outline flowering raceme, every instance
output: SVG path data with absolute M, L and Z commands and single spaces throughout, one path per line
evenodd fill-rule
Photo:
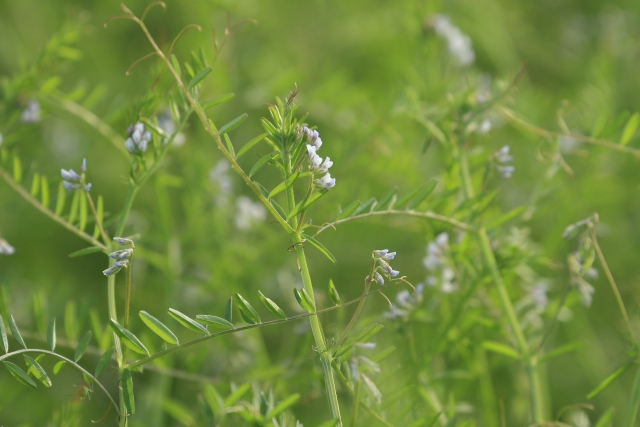
M 302 130 L 303 133 L 306 137 L 309 143 L 306 145 L 308 154 L 309 169 L 311 172 L 326 173 L 323 177 L 314 181 L 316 185 L 325 189 L 329 189 L 335 186 L 336 178 L 332 178 L 328 170 L 333 164 L 333 163 L 328 156 L 324 159 L 317 154 L 317 152 L 322 145 L 322 141 L 317 131 L 312 130 L 305 126 Z

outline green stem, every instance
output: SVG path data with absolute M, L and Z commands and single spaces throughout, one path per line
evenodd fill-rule
M 636 343 L 635 335 L 621 295 L 605 258 L 598 243 L 594 223 L 589 223 L 589 230 L 594 249 L 607 278 L 609 284 L 615 297 L 631 338 Z M 597 223 L 597 213 L 595 220 Z
M 638 409 L 640 402 L 640 367 L 639 367 L 635 378 L 633 387 L 628 406 L 624 427 L 634 427 Z
M 315 316 L 319 314 L 343 308 L 350 305 L 354 304 L 370 295 L 380 292 L 380 290 L 374 290 L 365 295 L 340 305 L 318 310 L 313 313 L 304 313 L 288 317 L 284 319 L 277 319 L 260 323 L 247 325 L 242 327 L 225 330 L 207 335 L 166 349 L 158 352 L 152 355 L 128 364 L 127 367 L 132 370 L 149 362 L 155 359 L 184 348 L 199 344 L 203 342 L 220 336 L 239 332 L 250 329 L 284 323 L 291 321 L 305 318 Z
M 543 422 L 545 418 L 545 412 L 543 404 L 543 395 L 541 387 L 541 382 L 537 366 L 537 357 L 531 353 L 529 346 L 517 317 L 516 313 L 501 275 L 485 228 L 482 224 L 477 230 L 477 234 L 482 254 L 495 285 L 502 308 L 516 341 L 521 354 L 524 360 L 529 381 L 531 413 L 534 422 L 539 423 Z M 461 169 L 461 175 L 465 197 L 469 199 L 473 197 L 473 190 L 468 162 L 464 150 L 459 150 L 455 144 L 453 148 Z
M 120 412 L 114 400 L 103 385 L 90 373 L 75 362 L 67 358 L 52 351 L 41 349 L 21 349 L 10 353 L 5 354 L 0 357 L 0 361 L 15 355 L 22 353 L 28 353 L 30 352 L 35 353 L 48 354 L 58 358 L 70 364 L 93 380 L 105 393 L 112 403 L 116 411 L 120 414 Z
M 356 427 L 356 425 L 359 403 L 359 394 L 361 386 L 361 384 L 359 380 L 356 384 L 354 393 L 354 399 L 351 417 L 351 424 L 350 422 L 351 427 Z

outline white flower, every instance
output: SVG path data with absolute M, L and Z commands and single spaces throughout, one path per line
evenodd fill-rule
M 0 239 L 0 254 L 6 255 L 10 255 L 14 254 L 15 250 L 15 248 L 8 243 L 5 239 L 1 238 Z
M 322 164 L 317 168 L 318 172 L 323 173 L 327 172 L 328 170 L 333 164 L 333 163 L 328 156 L 326 158 Z
M 240 196 L 236 201 L 237 212 L 235 218 L 236 227 L 241 230 L 247 230 L 251 228 L 252 224 L 256 221 L 264 221 L 266 218 L 266 211 L 262 204 L 252 201 L 248 196 Z
M 335 178 L 331 178 L 330 173 L 327 172 L 323 177 L 319 179 L 314 181 L 315 184 L 325 189 L 329 189 L 335 186 L 336 180 Z
M 310 163 L 311 163 L 316 156 L 317 156 L 316 153 L 317 148 L 315 146 L 307 144 L 306 146 L 308 151 L 308 159 Z
M 39 121 L 40 117 L 41 109 L 39 103 L 35 100 L 32 99 L 28 101 L 27 106 L 22 112 L 21 116 L 21 120 L 25 123 L 34 123 Z
M 492 128 L 492 125 L 490 120 L 489 119 L 485 119 L 478 125 L 477 129 L 477 133 L 481 134 L 485 134 L 489 132 Z
M 447 42 L 447 47 L 449 52 L 461 66 L 467 66 L 472 64 L 475 59 L 475 54 L 471 45 L 471 39 L 452 23 L 448 16 L 440 14 L 437 14 L 432 17 L 431 23 L 436 33 Z
M 125 146 L 130 153 L 145 152 L 148 144 L 152 138 L 150 131 L 145 131 L 143 123 L 138 122 L 134 125 L 131 125 L 127 130 L 129 137 L 125 142 Z
M 303 132 L 307 137 L 310 143 L 310 144 L 316 148 L 316 150 L 319 150 L 322 145 L 322 141 L 319 137 L 319 133 L 315 130 L 312 130 L 305 126 L 304 128 L 303 126 Z

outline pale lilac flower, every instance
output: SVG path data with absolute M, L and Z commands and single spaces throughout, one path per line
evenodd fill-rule
M 315 130 L 312 130 L 305 126 L 302 130 L 308 139 L 310 144 L 316 148 L 316 150 L 319 150 L 322 145 L 322 141 L 319 137 L 319 133 Z
M 22 111 L 21 118 L 22 122 L 27 123 L 34 123 L 39 121 L 41 116 L 41 111 L 40 104 L 35 100 L 32 99 L 28 101 L 26 108 Z
M 71 169 L 69 170 L 61 169 L 61 175 L 63 179 L 71 181 L 77 181 L 81 178 L 80 177 L 76 172 Z
M 86 192 L 90 192 L 92 185 L 93 184 L 89 183 L 85 185 L 84 190 Z
M 63 181 L 63 185 L 66 190 L 71 191 L 78 189 L 80 186 L 80 184 L 68 182 L 69 181 Z
M 382 257 L 386 255 L 389 251 L 388 249 L 384 249 L 382 250 L 375 250 L 374 249 L 373 254 L 378 257 Z
M 127 129 L 127 133 L 129 136 L 125 142 L 125 146 L 130 153 L 136 153 L 145 152 L 148 144 L 152 138 L 151 132 L 147 130 L 145 132 L 144 124 L 140 122 L 135 123 L 137 124 L 132 125 Z
M 382 276 L 377 272 L 374 272 L 374 279 L 380 286 L 384 286 L 384 280 Z
M 330 173 L 327 172 L 326 175 L 319 179 L 314 181 L 315 184 L 325 189 L 329 189 L 334 187 L 336 182 L 336 178 L 331 178 Z
M 81 165 L 81 173 L 85 173 L 87 168 L 87 163 L 86 158 L 83 158 Z
M 121 260 L 123 261 L 119 261 L 115 262 L 113 266 L 107 269 L 103 270 L 103 274 L 106 276 L 110 276 L 115 274 L 119 272 L 122 268 L 127 266 L 128 264 L 128 260 Z
M 107 255 L 111 258 L 112 258 L 119 260 L 128 259 L 133 252 L 133 248 L 127 248 L 129 249 L 124 249 L 115 251 Z
M 498 151 L 493 154 L 494 160 L 494 166 L 497 172 L 504 178 L 510 178 L 514 172 L 515 168 L 509 164 L 513 161 L 513 157 L 509 153 L 509 146 L 505 145 Z
M 133 245 L 133 241 L 129 239 L 120 237 L 114 237 L 113 240 L 117 243 L 121 245 L 126 245 L 128 244 Z

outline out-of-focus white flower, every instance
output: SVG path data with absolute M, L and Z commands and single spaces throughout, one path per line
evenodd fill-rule
M 448 16 L 441 14 L 436 14 L 431 19 L 431 24 L 437 34 L 446 41 L 448 50 L 452 57 L 462 66 L 469 66 L 475 61 L 475 53 L 473 50 L 470 37 L 465 34 L 457 27 L 453 24 Z
M 335 178 L 331 178 L 330 173 L 327 172 L 323 177 L 314 181 L 316 185 L 325 189 L 329 189 L 335 186 L 336 180 Z
M 264 221 L 266 218 L 266 211 L 262 204 L 252 201 L 248 196 L 239 196 L 236 202 L 237 211 L 235 217 L 236 226 L 241 230 L 246 230 L 250 229 L 253 223 L 257 221 Z
M 22 112 L 20 117 L 22 122 L 27 123 L 35 123 L 39 121 L 41 117 L 41 108 L 39 103 L 35 100 L 32 99 L 28 101 L 26 108 Z
M 427 286 L 438 287 L 442 293 L 450 293 L 454 292 L 458 289 L 458 285 L 455 280 L 455 271 L 450 267 L 450 263 L 447 257 L 447 253 L 449 249 L 449 238 L 448 233 L 444 232 L 436 236 L 435 240 L 427 244 L 427 254 L 423 260 L 423 264 L 429 273 L 426 279 Z
M 477 129 L 477 133 L 481 134 L 485 134 L 489 132 L 492 128 L 492 124 L 490 120 L 489 119 L 485 119 L 478 125 Z
M 168 138 L 175 133 L 177 127 L 172 115 L 168 110 L 158 115 L 157 119 L 158 123 L 158 127 L 163 130 L 163 131 L 167 136 L 166 142 L 168 142 Z M 186 141 L 186 137 L 183 132 L 179 132 L 173 139 L 173 146 L 179 147 L 183 145 Z
M 5 239 L 1 238 L 0 239 L 0 254 L 5 255 L 11 255 L 15 253 L 15 248 L 8 243 Z
M 509 146 L 505 145 L 499 150 L 493 154 L 494 162 L 494 167 L 499 174 L 500 174 L 502 178 L 510 178 L 514 172 L 515 168 L 509 164 L 513 161 L 513 157 L 509 153 Z
M 217 187 L 219 192 L 216 196 L 216 205 L 223 205 L 227 200 L 233 189 L 233 182 L 228 173 L 230 169 L 229 163 L 225 160 L 220 160 L 209 172 L 209 178 Z
M 529 289 L 529 295 L 538 309 L 543 310 L 548 304 L 548 295 L 547 297 L 548 284 L 545 282 L 539 282 Z

